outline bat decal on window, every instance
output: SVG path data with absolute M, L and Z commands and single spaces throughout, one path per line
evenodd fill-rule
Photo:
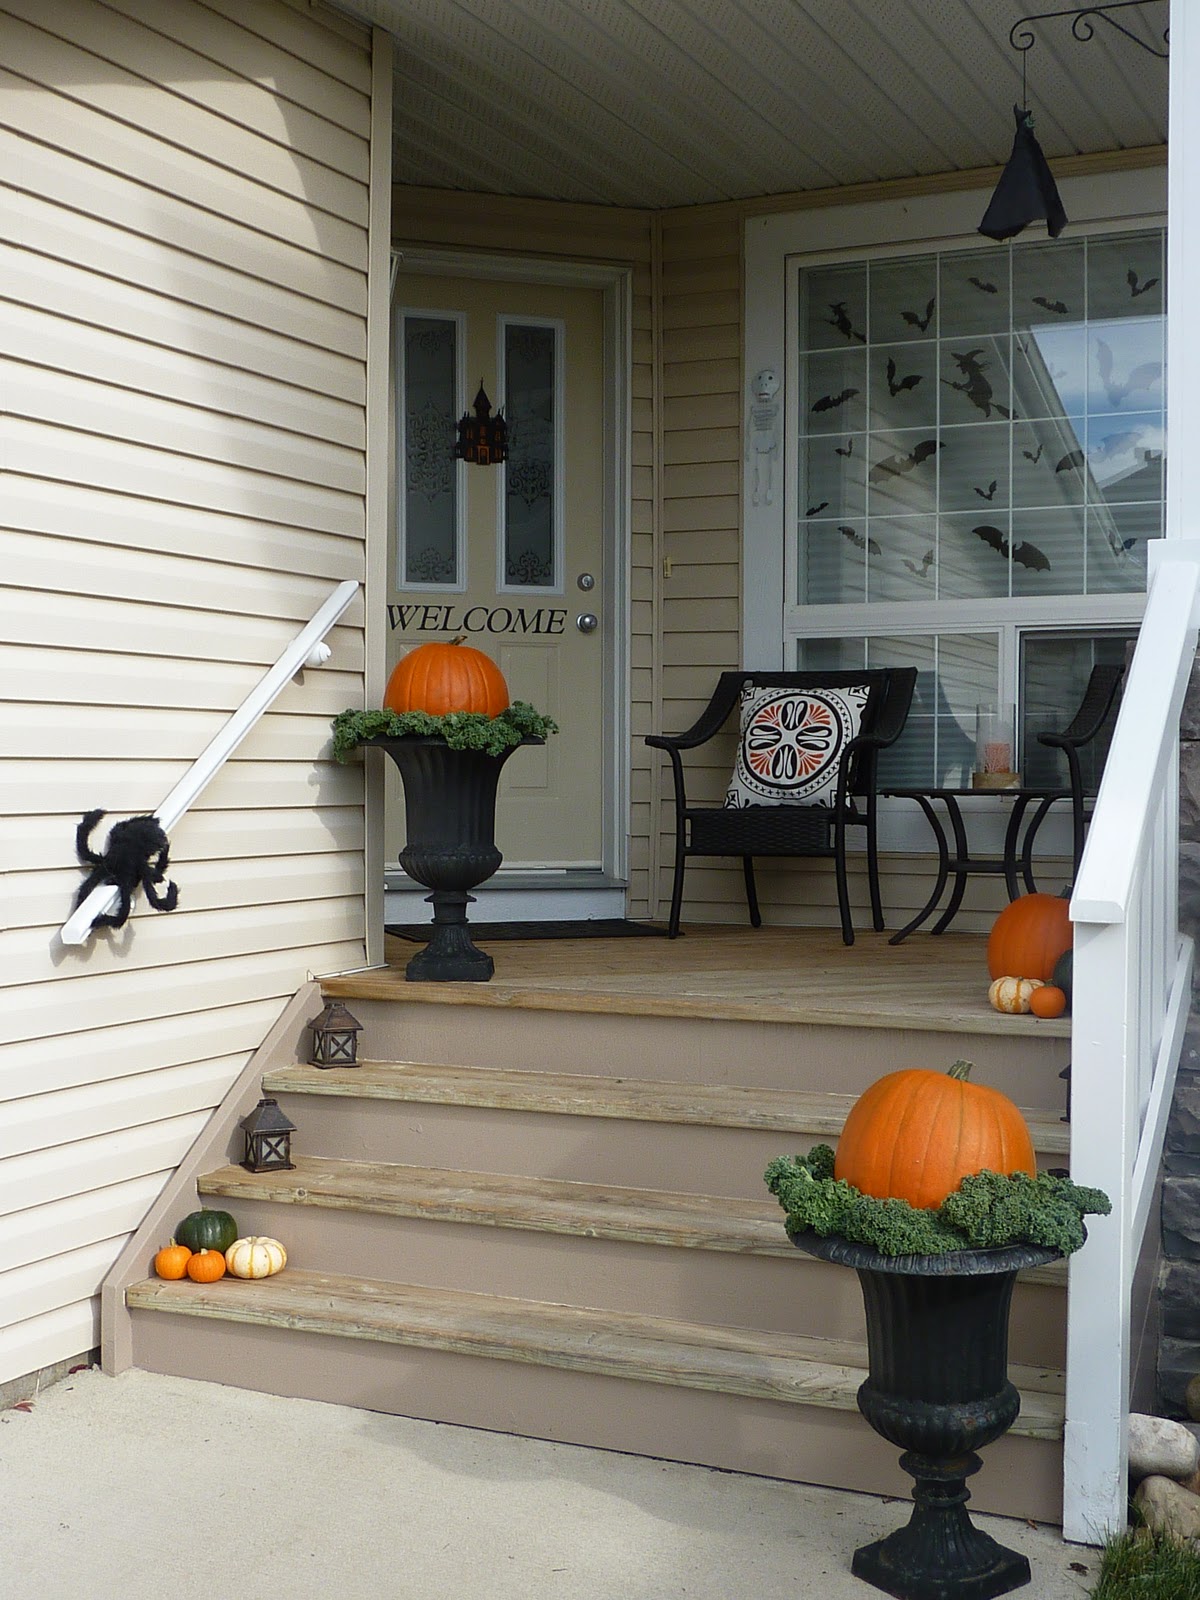
M 874 482 L 889 476 L 898 476 L 910 472 L 936 453 L 942 447 L 939 441 L 932 439 L 927 439 L 918 443 L 910 454 L 897 454 L 883 459 L 871 468 L 868 474 L 869 479 Z
M 897 379 L 897 369 L 894 359 L 889 358 L 887 364 L 887 379 L 889 391 L 892 397 L 904 391 L 912 391 L 922 380 L 922 375 L 913 373 Z
M 973 491 L 981 498 L 987 501 L 991 501 L 994 497 L 998 486 L 998 480 L 992 479 L 986 491 L 976 486 Z
M 1024 540 L 1011 550 L 1013 561 L 1030 569 L 1047 571 L 1051 570 L 1051 564 L 1042 550 Z M 984 524 L 973 527 L 972 532 L 986 544 L 1004 557 L 1010 554 L 1010 543 L 1001 530 L 991 525 Z
M 1069 307 L 1060 300 L 1052 301 L 1044 296 L 1036 296 L 1032 298 L 1032 303 L 1056 314 L 1064 315 L 1069 312 Z
M 860 391 L 856 388 L 849 387 L 842 390 L 836 395 L 830 394 L 822 396 L 812 404 L 811 410 L 815 413 L 831 410 L 836 408 L 858 395 Z
M 916 312 L 905 310 L 901 311 L 902 318 L 909 324 L 916 327 L 922 332 L 927 331 L 934 312 L 936 302 L 935 298 L 930 298 L 927 303 L 923 317 Z
M 857 548 L 867 551 L 872 554 L 880 554 L 880 546 L 873 538 L 865 537 L 852 527 L 840 524 L 837 531 Z
M 1139 274 L 1131 268 L 1127 271 L 1126 278 L 1132 297 L 1137 297 L 1155 287 L 1159 281 L 1158 277 L 1149 278 L 1143 284 L 1139 280 Z

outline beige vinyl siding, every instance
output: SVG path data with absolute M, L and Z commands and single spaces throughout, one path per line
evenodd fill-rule
M 366 960 L 362 770 L 329 759 L 329 718 L 364 697 L 364 605 L 357 601 L 329 637 L 332 660 L 292 682 L 175 830 L 169 876 L 180 884 L 180 908 L 165 916 L 140 903 L 127 928 L 66 951 L 55 940 L 81 880 L 73 839 L 81 814 L 104 806 L 108 821 L 156 808 L 338 581 L 366 574 L 366 370 L 373 63 L 371 35 L 330 12 L 280 1 L 0 0 L 0 287 L 8 476 L 0 512 L 0 850 L 0 1009 L 0 1382 L 96 1345 L 97 1290 L 107 1269 L 291 995 L 310 974 L 352 969 Z
M 732 206 L 665 213 L 662 223 L 663 464 L 661 554 L 668 566 L 661 577 L 661 729 L 678 733 L 693 722 L 707 702 L 720 671 L 735 668 L 741 663 L 741 355 L 742 333 L 741 210 Z M 735 921 L 745 914 L 740 861 L 693 862 L 686 878 L 685 919 L 696 921 Z M 674 846 L 674 816 L 669 765 L 657 762 L 655 787 L 658 911 L 669 902 Z M 733 739 L 724 736 L 688 760 L 689 798 L 719 802 L 727 782 Z M 774 905 L 764 872 L 764 909 Z
M 630 870 L 629 906 L 632 917 L 650 914 L 651 878 L 650 764 L 643 737 L 655 727 L 653 671 L 655 631 L 654 623 L 656 406 L 653 227 L 649 212 L 437 191 L 398 184 L 393 189 L 393 241 L 397 248 L 438 247 L 520 256 L 629 265 L 633 272 L 632 319 L 631 555 Z

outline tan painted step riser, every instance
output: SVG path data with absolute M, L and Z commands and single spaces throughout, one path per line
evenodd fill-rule
M 486 1108 L 280 1095 L 279 1104 L 297 1125 L 292 1145 L 306 1154 L 524 1174 L 568 1180 L 761 1199 L 767 1196 L 762 1174 L 772 1157 L 805 1152 L 821 1140 L 748 1129 L 727 1129 L 509 1111 Z
M 808 1152 L 817 1142 L 836 1144 L 836 1134 L 804 1134 L 556 1115 L 478 1107 L 278 1093 L 280 1106 L 296 1125 L 293 1148 L 307 1155 L 525 1174 L 567 1180 L 764 1199 L 763 1171 L 772 1157 Z M 1059 1152 L 1043 1158 L 1043 1166 L 1063 1167 L 1068 1157 Z M 268 1079 L 266 1092 L 279 1093 Z
M 158 1372 L 223 1383 L 236 1371 L 239 1387 L 380 1411 L 865 1492 L 908 1497 L 912 1482 L 898 1468 L 898 1451 L 876 1436 L 855 1410 L 828 1410 L 424 1349 L 143 1311 L 134 1311 L 134 1364 Z M 1057 1523 L 1061 1518 L 1061 1448 L 1054 1442 L 1010 1435 L 983 1451 L 984 1469 L 971 1480 L 972 1509 Z M 907 1518 L 906 1508 L 897 1504 L 897 1526 Z
M 688 1321 L 863 1343 L 866 1337 L 861 1294 L 854 1274 L 797 1252 L 779 1257 L 690 1249 L 506 1227 L 467 1224 L 205 1195 L 205 1203 L 230 1209 L 243 1233 L 260 1233 L 286 1241 L 290 1266 L 310 1271 L 374 1277 L 529 1300 L 592 1307 Z M 1010 1359 L 1016 1363 L 1060 1369 L 1065 1363 L 1065 1300 L 1061 1287 L 1018 1281 L 1010 1322 Z
M 947 1067 L 959 1057 L 975 1062 L 975 1080 L 996 1086 L 1022 1105 L 1062 1111 L 1066 1090 L 1057 1075 L 1070 1059 L 1069 1038 L 888 1029 L 613 1014 L 502 1007 L 409 1004 L 350 997 L 346 1004 L 363 1025 L 358 1048 L 363 1057 L 434 1062 L 452 1060 L 469 1066 L 617 1075 L 713 1084 L 734 1083 L 858 1094 L 884 1072 L 907 1067 Z

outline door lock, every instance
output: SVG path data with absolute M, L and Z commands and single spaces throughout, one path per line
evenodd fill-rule
M 591 591 L 595 585 L 595 577 L 589 572 L 582 572 L 577 579 L 577 585 L 580 590 L 586 592 Z

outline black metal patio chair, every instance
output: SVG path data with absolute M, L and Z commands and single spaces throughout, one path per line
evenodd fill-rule
M 1037 735 L 1038 742 L 1044 746 L 1061 751 L 1067 761 L 1067 785 L 1046 785 L 1040 795 L 1035 787 L 1025 786 L 1017 803 L 1021 813 L 1033 802 L 1037 806 L 1025 832 L 1021 853 L 1022 876 L 1028 890 L 1034 892 L 1033 853 L 1036 834 L 1055 803 L 1061 800 L 1069 800 L 1072 810 L 1072 884 L 1077 876 L 1082 855 L 1086 825 L 1098 782 L 1089 785 L 1084 774 L 1080 754 L 1110 727 L 1125 672 L 1124 664 L 1096 664 L 1092 669 L 1080 704 L 1069 724 L 1059 732 L 1049 731 Z M 1019 813 L 1009 826 L 1014 838 L 1020 822 Z
M 857 671 L 766 672 L 736 671 L 722 673 L 707 707 L 691 728 L 678 735 L 647 735 L 647 745 L 667 752 L 671 762 L 676 816 L 676 851 L 668 933 L 673 939 L 679 932 L 686 861 L 695 856 L 741 856 L 750 924 L 762 926 L 753 865 L 755 857 L 826 857 L 834 859 L 842 937 L 847 946 L 854 942 L 846 866 L 846 829 L 864 829 L 873 926 L 878 931 L 884 928 L 878 869 L 877 822 L 878 755 L 903 732 L 916 681 L 916 668 L 886 668 Z M 838 760 L 833 804 L 694 805 L 687 800 L 682 752 L 699 748 L 717 735 L 738 705 L 747 683 L 756 689 L 811 690 L 868 687 L 857 734 L 844 745 Z

